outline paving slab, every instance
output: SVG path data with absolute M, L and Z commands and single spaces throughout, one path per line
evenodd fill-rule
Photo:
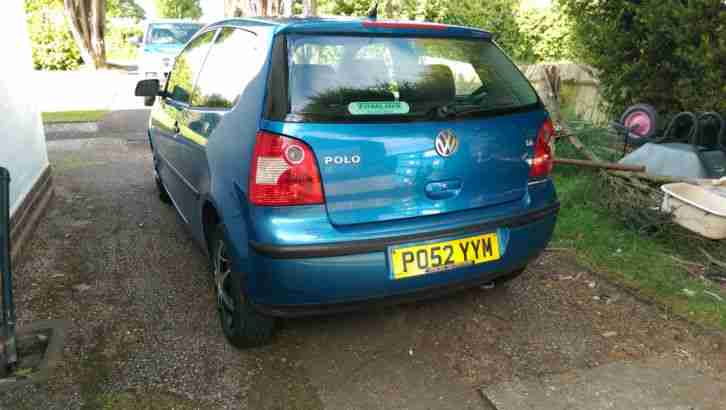
M 692 367 L 685 367 L 672 358 L 658 358 L 637 362 L 617 362 L 592 369 L 576 371 L 529 381 L 519 380 L 485 388 L 481 391 L 497 410 L 567 410 L 571 409 L 606 410 L 617 409 L 632 410 L 714 410 L 726 408 L 726 381 L 717 377 L 710 376 Z

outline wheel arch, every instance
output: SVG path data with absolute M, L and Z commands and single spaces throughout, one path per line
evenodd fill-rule
M 202 230 L 204 241 L 204 249 L 209 253 L 210 238 L 214 229 L 221 221 L 221 216 L 215 203 L 210 196 L 202 199 L 201 219 L 202 225 Z

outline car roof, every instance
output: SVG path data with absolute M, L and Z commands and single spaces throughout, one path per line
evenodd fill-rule
M 205 25 L 206 23 L 198 21 L 196 21 L 188 19 L 150 19 L 143 22 L 147 25 L 156 24 L 182 23 L 187 24 L 192 24 Z
M 416 21 L 381 20 L 344 17 L 288 17 L 284 18 L 258 17 L 254 18 L 238 18 L 223 20 L 209 25 L 209 28 L 222 25 L 249 28 L 255 27 L 272 29 L 277 32 L 294 33 L 343 34 L 371 34 L 394 35 L 420 35 L 437 37 L 492 38 L 492 33 L 476 28 Z

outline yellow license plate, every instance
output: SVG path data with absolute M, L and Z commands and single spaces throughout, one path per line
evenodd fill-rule
M 454 240 L 405 247 L 389 248 L 389 254 L 392 278 L 400 279 L 462 267 L 496 260 L 500 258 L 500 252 L 497 233 L 490 233 Z

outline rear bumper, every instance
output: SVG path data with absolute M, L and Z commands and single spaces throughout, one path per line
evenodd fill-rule
M 287 318 L 334 314 L 385 306 L 404 304 L 429 299 L 433 299 L 478 286 L 490 283 L 498 278 L 526 267 L 526 263 L 509 271 L 490 273 L 462 281 L 424 288 L 405 293 L 388 296 L 344 302 L 324 304 L 279 305 L 253 304 L 256 310 L 266 315 Z
M 301 316 L 353 310 L 370 305 L 397 303 L 427 298 L 488 282 L 524 267 L 545 249 L 554 230 L 559 204 L 555 203 L 517 216 L 502 218 L 468 226 L 413 235 L 397 236 L 373 241 L 369 240 L 310 246 L 266 246 L 256 243 L 250 243 L 250 257 L 251 269 L 246 278 L 247 296 L 260 312 L 276 316 Z M 496 232 L 500 240 L 501 256 L 499 260 L 438 273 L 397 280 L 391 280 L 386 249 L 391 245 L 451 239 L 474 233 L 485 233 Z
M 339 242 L 329 244 L 307 245 L 269 245 L 250 240 L 250 247 L 258 254 L 269 258 L 282 259 L 310 258 L 342 256 L 385 251 L 389 246 L 407 243 L 423 242 L 435 239 L 454 237 L 489 231 L 499 228 L 513 228 L 529 224 L 557 213 L 560 207 L 559 202 L 555 204 L 519 215 L 489 221 L 469 226 L 411 235 L 396 236 L 390 238 L 370 240 Z

